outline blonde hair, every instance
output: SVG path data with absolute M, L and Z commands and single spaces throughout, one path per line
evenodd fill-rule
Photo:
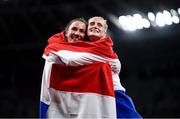
M 107 32 L 108 25 L 107 24 L 107 20 L 100 16 L 94 16 L 88 19 L 88 23 L 90 19 L 95 18 L 99 18 L 103 20 L 105 22 L 104 26 Z

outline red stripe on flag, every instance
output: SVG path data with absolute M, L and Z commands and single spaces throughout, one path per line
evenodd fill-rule
M 114 90 L 113 86 L 111 69 L 109 64 L 105 63 L 96 62 L 91 64 L 80 66 L 63 66 L 59 64 L 53 64 L 50 80 L 50 87 L 56 89 L 56 90 L 74 92 L 84 93 L 87 92 L 96 93 L 104 95 L 113 96 L 114 98 Z
M 114 51 L 113 52 L 112 45 L 113 45 L 111 40 L 110 37 L 106 37 L 108 38 L 105 38 L 95 42 L 86 42 L 82 41 L 76 42 L 59 42 L 61 41 L 49 44 L 45 49 L 44 54 L 44 55 L 48 55 L 49 53 L 53 51 L 57 52 L 63 50 L 67 50 L 77 52 L 83 52 L 90 53 L 100 56 L 107 57 L 115 59 L 118 58 L 118 57 Z M 52 40 L 53 42 L 53 39 Z

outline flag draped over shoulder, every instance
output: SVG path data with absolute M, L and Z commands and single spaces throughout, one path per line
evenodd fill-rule
M 42 79 L 41 93 L 40 106 L 40 117 L 43 118 L 49 117 L 47 118 L 141 118 L 141 117 L 136 110 L 132 101 L 130 97 L 125 94 L 125 90 L 122 86 L 120 82 L 119 76 L 121 65 L 116 54 L 112 49 L 113 42 L 110 37 L 106 37 L 98 41 L 94 42 L 73 42 L 69 43 L 65 40 L 63 32 L 54 35 L 48 40 L 48 44 L 44 51 L 43 58 L 46 58 Z
M 73 43 L 63 42 L 54 42 L 58 40 L 56 39 L 52 42 L 49 42 L 49 45 L 45 49 L 43 56 L 46 60 L 45 66 L 43 73 L 41 91 L 41 102 L 40 117 L 44 117 L 55 118 L 55 117 L 62 118 L 72 118 L 70 117 L 79 118 L 116 118 L 116 109 L 113 79 L 111 70 L 111 66 L 102 58 L 110 60 L 108 59 L 117 60 L 117 55 L 113 52 L 112 47 L 112 40 L 108 37 L 95 42 L 77 42 Z M 81 53 L 85 53 L 86 55 L 95 59 L 95 61 L 91 61 L 87 57 L 87 63 L 81 62 L 81 65 L 76 65 L 69 63 L 67 64 L 65 61 L 65 65 L 54 61 L 47 61 L 47 59 L 50 53 L 54 53 L 60 58 L 70 58 L 68 59 L 74 58 L 74 60 L 81 58 L 80 62 L 84 60 Z
M 80 52 L 92 53 L 93 54 L 105 57 L 116 59 L 118 58 L 115 52 L 113 51 L 112 46 L 113 45 L 112 41 L 110 37 L 106 37 L 98 41 L 94 42 L 87 42 L 83 41 L 75 42 L 53 42 L 48 45 L 45 49 L 44 54 L 46 57 L 50 52 L 54 51 L 57 52 L 62 50 L 66 50 Z M 56 41 L 58 41 L 57 39 Z

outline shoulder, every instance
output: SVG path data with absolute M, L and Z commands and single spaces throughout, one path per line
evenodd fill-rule
M 64 32 L 59 32 L 61 33 L 57 33 L 52 36 L 48 39 L 48 44 L 55 43 L 66 42 L 64 34 Z

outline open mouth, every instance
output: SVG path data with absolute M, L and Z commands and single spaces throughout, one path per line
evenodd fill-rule
M 72 42 L 73 41 L 81 40 L 82 38 L 80 36 L 72 35 L 71 38 Z
M 100 30 L 96 28 L 95 28 L 88 29 L 91 31 L 89 32 L 98 33 L 100 32 Z

